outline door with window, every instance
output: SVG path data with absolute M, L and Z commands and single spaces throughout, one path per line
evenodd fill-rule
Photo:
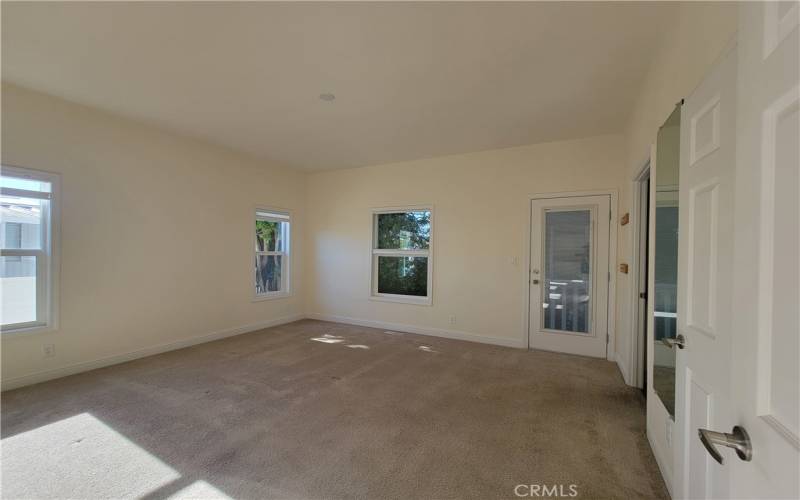
M 539 199 L 533 200 L 531 206 L 531 231 L 529 348 L 605 358 L 608 332 L 609 241 L 610 217 L 610 195 L 597 195 Z

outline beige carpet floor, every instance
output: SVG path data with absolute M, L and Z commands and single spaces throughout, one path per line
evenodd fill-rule
M 587 499 L 666 498 L 666 491 L 645 437 L 644 403 L 638 390 L 625 386 L 616 366 L 608 361 L 493 346 L 315 321 L 305 320 L 3 393 L 2 398 L 2 493 L 4 498 L 411 498 L 515 498 L 515 486 L 525 484 Z M 531 486 L 516 490 L 529 495 Z

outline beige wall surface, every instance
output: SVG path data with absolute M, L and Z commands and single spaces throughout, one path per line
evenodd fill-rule
M 302 174 L 278 168 L 205 143 L 180 137 L 55 98 L 4 84 L 2 88 L 2 163 L 60 173 L 62 186 L 61 215 L 60 329 L 51 333 L 4 335 L 2 341 L 2 375 L 5 384 L 50 373 L 60 374 L 91 362 L 240 327 L 256 325 L 302 314 L 302 240 L 305 185 Z M 258 203 L 293 210 L 294 294 L 291 298 L 253 302 L 253 210 Z M 43 357 L 43 344 L 55 344 L 55 357 Z
M 680 98 L 690 93 L 736 30 L 736 4 L 683 4 L 653 60 L 624 134 L 557 142 L 384 165 L 304 175 L 195 140 L 179 137 L 104 113 L 8 85 L 3 86 L 2 160 L 6 163 L 61 173 L 63 186 L 60 327 L 56 333 L 3 337 L 2 373 L 5 380 L 47 372 L 231 329 L 307 313 L 388 323 L 514 345 L 524 345 L 527 304 L 525 300 L 529 194 L 610 189 L 619 191 L 619 215 L 631 211 L 632 179 L 644 163 L 657 130 Z M 369 301 L 370 208 L 424 203 L 436 206 L 432 307 Z M 293 297 L 274 301 L 251 303 L 251 211 L 257 203 L 294 210 Z M 632 348 L 630 275 L 618 274 L 614 265 L 617 287 L 613 353 L 627 376 Z M 631 262 L 631 225 L 620 227 L 616 220 L 618 262 Z M 55 343 L 56 357 L 42 358 L 42 345 Z
M 633 179 L 645 164 L 658 129 L 669 116 L 677 102 L 691 93 L 736 34 L 738 5 L 734 3 L 689 2 L 682 4 L 652 61 L 629 121 L 625 135 L 626 178 L 621 200 L 623 211 L 631 210 Z M 665 435 L 670 417 L 652 392 L 648 398 L 648 430 L 655 453 L 666 479 L 669 484 L 672 476 L 672 451 Z M 618 327 L 617 357 L 621 365 L 628 365 L 631 358 L 633 337 L 630 319 L 632 305 L 630 275 L 621 275 L 618 284 L 620 301 Z M 620 260 L 629 261 L 632 254 L 632 224 L 622 228 L 620 234 Z
M 206 335 L 312 313 L 453 332 L 468 338 L 525 346 L 527 305 L 525 268 L 530 194 L 606 189 L 620 191 L 624 178 L 622 136 L 605 136 L 309 175 L 274 167 L 230 151 L 5 83 L 3 87 L 2 163 L 60 173 L 62 180 L 60 322 L 57 332 L 2 337 L 2 376 L 6 387 L 94 367 L 98 361 L 123 359 L 130 353 L 146 354 L 154 347 L 198 339 Z M 369 301 L 371 208 L 426 203 L 435 206 L 434 301 L 431 307 Z M 293 210 L 293 297 L 252 303 L 252 209 L 259 204 Z M 55 344 L 55 357 L 43 356 L 44 344 Z
M 306 313 L 401 325 L 446 334 L 518 346 L 526 346 L 527 234 L 529 227 L 530 194 L 620 189 L 625 177 L 622 136 L 611 135 L 368 167 L 312 174 L 308 177 L 307 208 L 308 220 L 306 266 Z M 370 301 L 371 208 L 432 203 L 434 210 L 433 306 L 426 306 Z M 455 316 L 455 324 L 450 324 L 450 316 Z

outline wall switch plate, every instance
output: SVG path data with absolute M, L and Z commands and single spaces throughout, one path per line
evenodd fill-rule
M 51 358 L 55 356 L 55 345 L 53 344 L 44 344 L 42 348 L 43 353 L 43 357 L 47 358 Z
M 455 315 L 451 315 L 449 318 L 449 324 L 453 325 L 456 324 L 456 317 Z

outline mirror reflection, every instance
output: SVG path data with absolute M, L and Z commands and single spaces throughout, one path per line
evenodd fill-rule
M 675 383 L 675 349 L 666 344 L 663 339 L 675 339 L 677 322 L 678 222 L 679 205 L 678 201 L 681 106 L 679 104 L 658 132 L 656 148 L 655 225 L 654 294 L 654 354 L 653 383 L 654 389 L 670 414 L 674 419 Z

